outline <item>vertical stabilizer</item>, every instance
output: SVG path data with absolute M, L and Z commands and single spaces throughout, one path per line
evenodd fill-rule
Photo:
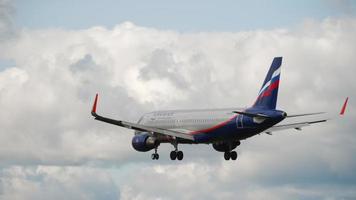
M 278 92 L 280 76 L 280 72 L 282 61 L 282 57 L 275 57 L 267 74 L 267 75 L 259 92 L 255 103 L 253 107 L 256 107 L 268 109 L 275 109 L 276 107 Z

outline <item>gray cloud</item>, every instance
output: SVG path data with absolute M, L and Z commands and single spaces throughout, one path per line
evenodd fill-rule
M 140 69 L 140 73 L 139 77 L 146 81 L 148 80 L 155 79 L 166 78 L 173 82 L 175 86 L 176 86 L 183 89 L 187 87 L 188 86 L 184 78 L 179 71 L 179 63 L 176 63 L 171 53 L 165 50 L 161 49 L 158 49 L 153 51 L 147 65 Z
M 0 40 L 8 39 L 13 33 L 14 35 L 13 24 L 13 17 L 14 9 L 12 5 L 12 1 L 10 0 L 0 0 Z
M 353 121 L 356 117 L 353 112 L 356 87 L 354 79 L 356 59 L 353 54 L 356 50 L 356 20 L 352 18 L 338 19 L 326 19 L 321 22 L 309 21 L 292 30 L 263 30 L 233 33 L 179 33 L 140 27 L 130 23 L 123 23 L 109 30 L 101 27 L 75 31 L 63 30 L 23 30 L 16 39 L 1 42 L 1 52 L 6 52 L 6 57 L 15 61 L 17 66 L 0 71 L 0 152 L 1 168 L 0 199 L 37 199 L 41 196 L 52 195 L 72 199 L 100 199 L 104 198 L 137 199 L 191 199 L 195 198 L 254 199 L 355 199 L 356 163 L 352 156 L 356 153 Z M 134 121 L 143 113 L 156 109 L 249 106 L 253 101 L 274 55 L 284 57 L 278 106 L 288 112 L 328 111 L 337 114 L 345 96 L 351 96 L 347 116 L 322 125 L 307 128 L 300 134 L 293 130 L 277 133 L 273 136 L 261 135 L 242 142 L 239 148 L 239 161 L 231 163 L 223 160 L 222 155 L 206 145 L 181 145 L 186 157 L 183 163 L 172 163 L 167 156 L 172 147 L 168 145 L 160 146 L 161 160 L 154 164 L 149 158 L 149 153 L 137 153 L 131 147 L 131 131 L 94 121 L 90 115 L 90 109 L 95 92 L 100 92 L 98 112 L 114 117 Z M 92 173 L 104 178 L 95 183 Z M 73 190 L 67 189 L 66 184 L 74 184 Z
M 49 166 L 23 167 L 15 166 L 2 171 L 0 175 L 1 180 L 0 185 L 1 190 L 0 197 L 2 199 L 64 199 L 81 199 L 85 200 L 94 199 L 100 199 L 117 200 L 120 196 L 118 189 L 108 173 L 103 170 L 87 167 L 61 167 Z

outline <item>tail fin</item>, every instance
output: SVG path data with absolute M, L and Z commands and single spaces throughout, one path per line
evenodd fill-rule
M 282 62 L 282 57 L 275 57 L 267 74 L 267 75 L 259 92 L 255 103 L 253 107 L 256 107 L 270 109 L 275 109 L 276 107 L 277 98 L 279 85 L 281 64 Z

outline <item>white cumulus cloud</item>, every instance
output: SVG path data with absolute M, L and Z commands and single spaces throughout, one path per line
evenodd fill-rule
M 11 39 L 0 41 L 0 58 L 13 60 L 17 66 L 1 69 L 0 74 L 0 168 L 0 199 L 38 199 L 42 196 L 55 196 L 72 199 L 101 199 L 106 197 L 128 199 L 191 199 L 195 198 L 254 199 L 316 198 L 327 199 L 354 198 L 356 161 L 353 156 L 356 152 L 354 132 L 354 115 L 356 85 L 354 80 L 356 61 L 356 19 L 350 18 L 329 19 L 320 22 L 308 21 L 292 29 L 262 30 L 234 33 L 222 32 L 181 33 L 138 26 L 128 21 L 110 29 L 98 27 L 82 30 L 48 29 L 42 30 L 20 30 Z M 232 163 L 224 163 L 221 153 L 215 152 L 210 146 L 180 145 L 185 152 L 185 161 L 180 164 L 170 162 L 167 155 L 172 147 L 168 145 L 160 147 L 161 158 L 155 165 L 149 158 L 149 153 L 137 153 L 131 147 L 132 131 L 94 121 L 90 115 L 91 104 L 96 91 L 100 94 L 98 111 L 109 116 L 134 121 L 138 119 L 142 113 L 157 109 L 226 107 L 247 106 L 252 104 L 274 56 L 284 56 L 278 107 L 289 112 L 328 111 L 337 113 L 345 96 L 350 96 L 349 113 L 341 120 L 334 120 L 326 124 L 307 128 L 300 134 L 294 134 L 295 130 L 279 133 L 273 136 L 260 135 L 243 142 L 238 149 L 239 161 Z M 112 173 L 105 168 L 113 168 Z

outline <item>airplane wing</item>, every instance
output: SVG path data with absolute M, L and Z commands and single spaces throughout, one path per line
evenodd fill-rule
M 324 114 L 326 112 L 316 112 L 315 113 L 311 113 L 297 114 L 289 115 L 285 116 L 288 118 L 295 117 L 307 116 L 314 115 Z
M 293 123 L 276 125 L 264 131 L 265 133 L 270 134 L 271 132 L 289 129 L 292 129 L 301 130 L 302 127 L 308 126 L 313 124 L 325 122 L 331 119 L 318 119 L 320 120 L 315 120 Z M 290 115 L 286 117 L 297 117 L 314 115 L 323 114 L 323 112 L 320 112 L 316 113 L 308 113 L 304 114 Z M 343 116 L 345 113 L 346 108 L 348 101 L 348 97 L 347 97 L 343 105 L 339 114 L 341 116 Z
M 96 94 L 96 95 L 92 109 L 91 113 L 95 118 L 95 120 L 103 121 L 104 122 L 134 130 L 145 131 L 155 133 L 172 136 L 175 137 L 189 140 L 194 141 L 194 139 L 193 135 L 187 134 L 182 132 L 154 127 L 147 126 L 140 124 L 128 122 L 120 120 L 117 120 L 101 116 L 96 113 L 96 110 L 98 98 L 98 94 Z
M 286 124 L 276 125 L 264 131 L 265 132 L 269 134 L 272 132 L 278 131 L 282 130 L 291 129 L 301 130 L 302 127 L 308 126 L 312 124 L 325 122 L 329 120 L 327 119 L 323 119 L 321 120 L 309 121 L 294 123 Z
M 266 118 L 270 118 L 269 116 L 262 114 L 258 114 L 246 112 L 244 111 L 235 110 L 231 112 L 243 115 L 250 117 L 257 117 Z M 316 112 L 312 113 L 306 113 L 300 114 L 286 115 L 286 118 L 298 117 L 305 116 L 316 115 L 323 114 L 326 112 Z

